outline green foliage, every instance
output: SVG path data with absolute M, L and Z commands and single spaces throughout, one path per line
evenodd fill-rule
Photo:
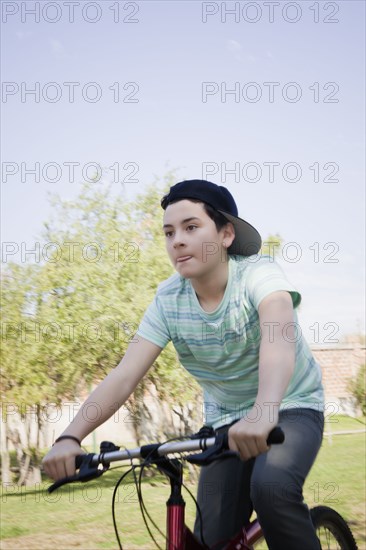
M 265 239 L 262 240 L 262 246 L 260 250 L 260 255 L 269 255 L 272 257 L 276 257 L 281 249 L 281 248 L 283 241 L 282 237 L 277 233 L 274 235 L 270 235 Z
M 1 312 L 2 316 L 1 377 L 1 401 L 7 400 L 19 404 L 32 404 L 40 401 L 48 396 L 47 387 L 47 373 L 40 359 L 38 351 L 35 318 L 32 314 L 35 302 L 39 299 L 36 290 L 38 278 L 40 274 L 39 266 L 23 266 L 12 263 L 3 270 L 2 277 L 3 281 L 2 288 L 2 305 Z M 32 337 L 30 331 L 34 331 Z
M 156 183 L 151 185 L 133 201 L 125 202 L 122 196 L 113 197 L 110 188 L 99 182 L 85 183 L 79 196 L 73 201 L 64 201 L 56 196 L 52 197 L 54 218 L 45 225 L 44 242 L 47 247 L 47 260 L 40 265 L 23 265 L 9 264 L 4 266 L 3 307 L 3 320 L 8 322 L 7 334 L 3 335 L 2 399 L 24 405 L 48 402 L 60 403 L 64 399 L 74 399 L 89 382 L 98 382 L 121 360 L 137 329 L 146 308 L 153 298 L 159 283 L 174 273 L 165 250 L 160 199 L 173 183 L 172 174 L 167 174 L 161 189 Z M 137 391 L 135 397 L 142 400 L 145 384 L 152 380 L 158 391 L 159 397 L 181 404 L 197 392 L 197 385 L 179 365 L 173 347 L 168 345 Z
M 356 400 L 356 401 L 360 408 L 363 416 L 366 416 L 366 364 L 362 364 L 359 369 L 357 375 L 349 384 L 349 389 L 352 393 Z

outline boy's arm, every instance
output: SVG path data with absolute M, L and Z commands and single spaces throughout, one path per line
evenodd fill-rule
M 89 396 L 73 420 L 61 435 L 73 435 L 81 441 L 89 434 L 111 417 L 127 400 L 160 353 L 162 348 L 137 335 L 129 345 L 123 358 L 116 368 L 114 368 Z M 43 460 L 43 465 L 46 473 L 55 480 L 67 476 L 73 475 L 75 471 L 74 459 L 76 455 L 81 454 L 79 445 L 73 440 L 65 439 L 55 444 Z M 97 404 L 98 414 L 95 420 L 88 419 L 87 410 L 91 403 Z
M 252 414 L 248 414 L 249 420 L 244 418 L 232 426 L 229 431 L 229 444 L 231 449 L 240 452 L 241 458 L 246 460 L 268 450 L 266 442 L 269 433 L 276 425 L 278 421 L 278 410 L 294 371 L 296 348 L 295 344 L 296 338 L 293 316 L 293 307 L 291 295 L 286 291 L 277 291 L 270 294 L 261 301 L 258 309 L 261 332 L 261 338 L 259 356 L 259 380 L 258 391 Z
M 271 408 L 269 404 L 265 407 L 264 403 L 272 404 L 277 410 L 283 398 L 294 371 L 296 348 L 295 344 L 297 335 L 294 327 L 292 298 L 288 291 L 277 291 L 264 298 L 259 305 L 258 309 L 261 331 L 261 338 L 259 358 L 259 387 L 256 402 L 262 409 Z

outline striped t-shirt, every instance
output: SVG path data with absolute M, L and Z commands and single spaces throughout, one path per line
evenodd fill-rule
M 148 307 L 137 330 L 137 334 L 163 348 L 172 340 L 181 363 L 196 379 L 204 390 L 204 422 L 216 428 L 244 416 L 254 405 L 258 390 L 258 378 L 260 335 L 258 308 L 261 300 L 274 291 L 288 290 L 293 298 L 296 350 L 295 370 L 279 409 L 303 407 L 324 411 L 324 398 L 320 366 L 315 360 L 299 326 L 296 309 L 301 301 L 301 295 L 287 279 L 282 269 L 273 257 L 266 255 L 242 256 L 230 254 L 228 266 L 228 281 L 222 301 L 213 312 L 207 312 L 202 309 L 190 280 L 176 273 L 161 283 L 152 302 Z

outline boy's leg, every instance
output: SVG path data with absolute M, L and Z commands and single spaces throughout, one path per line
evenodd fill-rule
M 305 479 L 316 457 L 321 445 L 324 425 L 324 417 L 322 413 L 309 409 L 300 408 L 279 412 L 279 423 L 285 434 L 285 442 L 280 445 L 272 445 L 269 451 L 260 455 L 256 458 L 251 478 L 251 498 L 270 550 L 320 550 L 320 545 L 311 521 L 309 510 L 303 499 L 302 490 Z
M 243 463 L 238 457 L 232 457 L 201 467 L 197 499 L 202 515 L 202 525 L 204 540 L 210 547 L 221 541 L 229 539 L 238 533 L 242 526 L 249 521 L 253 509 L 249 498 L 250 486 L 250 475 L 255 459 Z M 195 536 L 202 542 L 200 529 L 201 523 L 197 512 L 194 530 Z M 218 545 L 214 550 L 220 550 Z

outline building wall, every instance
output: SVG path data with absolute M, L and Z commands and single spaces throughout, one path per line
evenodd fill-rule
M 322 370 L 323 384 L 325 392 L 326 409 L 326 413 L 331 414 L 344 413 L 353 416 L 360 414 L 348 386 L 350 381 L 356 377 L 358 370 L 362 364 L 366 362 L 365 353 L 365 347 L 358 344 L 345 344 L 334 347 L 320 347 L 315 346 L 311 347 L 314 357 L 320 365 Z

